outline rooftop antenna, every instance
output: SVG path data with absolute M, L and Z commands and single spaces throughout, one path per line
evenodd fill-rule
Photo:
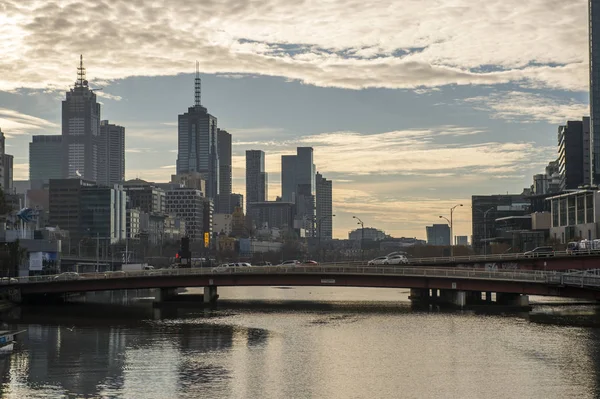
M 77 69 L 77 80 L 75 84 L 76 87 L 83 87 L 88 85 L 88 81 L 86 79 L 86 72 L 84 67 L 83 66 L 83 57 L 84 56 L 80 55 L 80 63 L 78 68 Z
M 197 107 L 201 106 L 201 80 L 199 74 L 199 63 L 200 62 L 196 61 L 196 67 L 195 88 L 195 106 Z

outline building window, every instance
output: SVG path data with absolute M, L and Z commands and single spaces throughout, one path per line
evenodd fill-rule
M 565 198 L 561 198 L 559 202 L 560 210 L 560 226 L 566 226 L 567 224 L 567 199 Z M 563 241 L 564 243 L 564 238 Z

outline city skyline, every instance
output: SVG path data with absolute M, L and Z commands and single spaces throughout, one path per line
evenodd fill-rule
M 220 62 L 211 62 L 202 55 L 207 46 L 159 65 L 138 51 L 132 51 L 126 62 L 119 60 L 120 48 L 109 57 L 96 50 L 88 58 L 85 40 L 52 56 L 8 54 L 0 63 L 12 62 L 0 84 L 0 125 L 7 136 L 8 152 L 15 155 L 15 179 L 27 179 L 27 144 L 33 134 L 58 134 L 60 127 L 56 96 L 68 89 L 79 52 L 84 53 L 91 86 L 105 88 L 97 93 L 105 116 L 127 129 L 127 178 L 139 177 L 149 181 L 167 181 L 174 172 L 178 115 L 191 104 L 193 60 L 199 59 L 206 105 L 233 137 L 233 192 L 244 193 L 244 154 L 247 149 L 265 150 L 271 200 L 280 192 L 281 155 L 293 155 L 295 147 L 313 146 L 319 170 L 334 182 L 335 237 L 342 238 L 355 227 L 352 214 L 364 219 L 366 226 L 382 229 L 395 236 L 425 237 L 424 228 L 458 202 L 469 206 L 471 194 L 518 193 L 556 157 L 556 128 L 570 119 L 579 120 L 590 113 L 587 108 L 587 8 L 584 0 L 550 7 L 542 2 L 495 2 L 477 7 L 456 8 L 456 2 L 449 1 L 440 6 L 409 3 L 383 11 L 365 10 L 372 19 L 380 22 L 377 35 L 352 35 L 365 28 L 348 13 L 337 35 L 299 31 L 296 36 L 279 23 L 266 24 L 267 38 L 241 20 L 239 26 L 206 30 L 193 35 L 217 35 L 222 41 L 213 42 L 212 53 Z M 18 4 L 8 12 L 7 34 L 17 27 L 33 34 L 24 45 L 30 50 L 39 28 L 25 23 L 30 18 Z M 471 222 L 468 208 L 455 212 L 454 235 L 470 235 Z M 85 5 L 80 9 L 44 9 L 48 21 L 67 12 L 75 22 L 86 13 L 96 15 Z M 173 50 L 156 46 L 167 55 L 185 43 L 180 33 L 171 27 L 159 34 L 175 43 Z M 485 29 L 494 21 L 507 21 L 504 10 L 510 8 L 511 29 Z M 143 16 L 124 25 L 134 33 L 144 33 Z M 452 36 L 451 31 L 484 38 L 476 47 L 464 42 L 464 35 Z M 400 24 L 398 17 L 419 19 L 421 29 L 408 35 L 414 23 Z M 308 17 L 297 10 L 290 10 L 301 26 L 311 26 Z M 47 74 L 30 74 L 28 68 L 42 63 Z M 62 32 L 55 32 L 56 43 L 68 43 Z M 111 16 L 97 16 L 103 23 L 117 23 Z M 443 15 L 445 29 L 433 29 Z M 228 57 L 244 58 L 247 63 L 233 63 Z M 30 61 L 20 69 L 19 57 Z M 109 43 L 100 43 L 99 50 L 107 50 Z M 100 39 L 90 36 L 87 46 Z M 28 11 L 37 16 L 35 3 Z M 222 42 L 234 43 L 225 51 Z M 326 23 L 317 30 L 329 30 Z M 326 10 L 316 7 L 316 15 Z

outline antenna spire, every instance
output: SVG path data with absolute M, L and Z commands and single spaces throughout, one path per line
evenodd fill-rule
M 197 107 L 201 106 L 201 81 L 199 73 L 199 63 L 200 62 L 196 61 L 196 66 L 195 87 L 195 106 Z
M 83 57 L 84 56 L 80 55 L 80 63 L 77 69 L 77 80 L 75 84 L 76 87 L 83 87 L 88 85 L 88 83 L 86 79 L 86 71 L 84 67 L 83 66 Z

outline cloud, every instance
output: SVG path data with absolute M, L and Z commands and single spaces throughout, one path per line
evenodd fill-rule
M 473 2 L 469 0 L 421 1 L 350 0 L 310 1 L 301 7 L 284 0 L 270 0 L 259 3 L 249 1 L 197 2 L 178 0 L 155 2 L 113 0 L 91 2 L 34 0 L 30 1 L 6 0 L 2 3 L 2 15 L 0 53 L 0 90 L 15 90 L 19 88 L 64 88 L 73 82 L 78 54 L 85 53 L 90 80 L 107 81 L 132 76 L 172 75 L 193 70 L 193 60 L 198 59 L 203 72 L 230 75 L 260 75 L 279 76 L 319 86 L 357 89 L 371 87 L 422 89 L 450 85 L 494 84 L 512 82 L 531 87 L 549 87 L 570 90 L 587 90 L 587 4 L 585 0 L 564 1 L 552 0 L 501 0 Z
M 59 125 L 37 117 L 21 113 L 17 111 L 3 108 L 0 108 L 0 127 L 7 137 L 35 133 L 42 133 L 38 131 L 43 129 L 45 134 L 49 131 L 55 131 L 60 129 Z
M 475 109 L 481 110 L 490 111 L 493 118 L 502 119 L 514 122 L 537 122 L 544 121 L 553 124 L 563 124 L 568 120 L 579 120 L 584 116 L 589 114 L 589 104 L 579 102 L 573 99 L 567 98 L 559 98 L 554 96 L 544 95 L 537 93 L 513 91 L 509 92 L 494 93 L 487 96 L 479 96 L 470 98 L 463 100 L 467 103 L 472 104 Z
M 98 97 L 103 98 L 110 99 L 108 100 L 118 101 L 122 100 L 122 97 L 117 95 L 113 95 L 109 93 L 101 91 L 96 90 L 95 92 Z

